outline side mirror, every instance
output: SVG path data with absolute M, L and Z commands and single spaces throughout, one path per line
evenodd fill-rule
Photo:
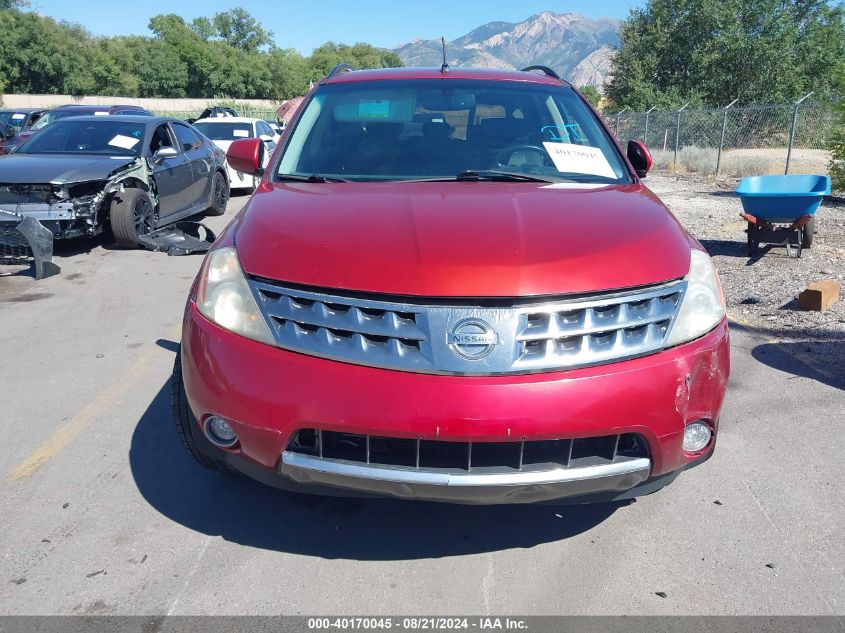
M 263 165 L 264 146 L 262 140 L 258 138 L 245 138 L 234 141 L 230 146 L 226 154 L 229 165 L 236 170 L 251 175 L 261 175 L 263 172 L 262 163 Z
M 645 178 L 652 165 L 652 158 L 644 142 L 637 140 L 629 140 L 627 148 L 627 157 L 637 174 L 641 178 Z
M 171 147 L 162 147 L 155 152 L 153 158 L 155 162 L 160 163 L 167 159 L 172 158 L 178 157 L 179 153 L 175 148 Z

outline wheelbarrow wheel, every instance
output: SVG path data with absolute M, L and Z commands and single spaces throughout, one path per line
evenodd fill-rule
M 811 248 L 813 242 L 816 225 L 815 217 L 811 217 L 811 218 L 804 226 L 802 230 L 802 246 L 807 249 Z
M 747 229 L 747 252 L 749 257 L 754 257 L 759 252 L 759 241 L 757 238 L 757 233 L 758 229 L 755 224 L 749 223 Z

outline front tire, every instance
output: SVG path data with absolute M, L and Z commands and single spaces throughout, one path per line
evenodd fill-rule
M 213 450 L 218 450 L 202 435 L 199 425 L 188 404 L 182 375 L 181 360 L 181 351 L 177 351 L 171 381 L 171 403 L 173 420 L 182 445 L 191 457 L 199 464 L 205 468 L 216 471 L 230 473 L 237 472 L 224 461 L 209 456 L 199 448 L 199 443 L 203 442 Z
M 138 188 L 129 188 L 124 191 L 116 194 L 111 204 L 110 217 L 112 232 L 118 245 L 127 248 L 137 248 L 139 244 L 139 236 L 149 233 L 152 229 L 154 218 L 154 206 L 149 194 Z
M 211 196 L 211 203 L 207 211 L 207 215 L 214 216 L 220 216 L 224 214 L 226 210 L 230 193 L 230 189 L 225 177 L 222 173 L 218 171 L 213 176 Z

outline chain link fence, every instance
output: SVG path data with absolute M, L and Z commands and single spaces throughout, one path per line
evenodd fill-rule
M 621 141 L 629 139 L 643 139 L 652 152 L 655 167 L 678 174 L 691 173 L 707 176 L 726 176 L 739 178 L 750 175 L 797 173 L 827 174 L 830 160 L 827 143 L 836 122 L 835 114 L 829 105 L 800 101 L 793 104 L 740 107 L 733 103 L 721 109 L 690 109 L 686 107 L 672 111 L 652 109 L 646 112 L 622 111 L 604 114 L 607 123 Z

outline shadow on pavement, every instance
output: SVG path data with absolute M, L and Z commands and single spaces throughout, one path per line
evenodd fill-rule
M 734 257 L 742 259 L 746 259 L 746 265 L 750 266 L 754 264 L 771 251 L 774 247 L 773 245 L 765 244 L 760 245 L 758 253 L 752 257 L 748 257 L 747 244 L 745 240 L 740 241 L 724 240 L 702 239 L 700 242 L 711 256 L 717 256 Z
M 445 557 L 527 547 L 566 539 L 587 531 L 607 519 L 618 508 L 627 504 L 608 504 L 584 506 L 520 506 L 474 507 L 385 499 L 353 499 L 301 495 L 278 490 L 243 477 L 211 472 L 195 464 L 178 442 L 170 411 L 170 385 L 166 382 L 143 415 L 133 434 L 129 456 L 131 470 L 139 491 L 153 507 L 171 520 L 203 534 L 218 535 L 231 542 L 263 549 L 332 559 L 395 560 Z
M 840 359 L 845 358 L 845 337 L 841 340 L 807 341 L 786 343 L 763 343 L 754 347 L 752 351 L 752 358 L 770 367 L 797 377 L 812 379 L 836 388 L 845 390 L 845 372 L 841 371 L 841 365 L 834 365 L 826 364 L 825 369 L 817 369 L 802 360 L 801 356 L 812 356 L 821 352 L 828 358 Z M 823 347 L 823 350 L 816 350 L 816 347 Z

